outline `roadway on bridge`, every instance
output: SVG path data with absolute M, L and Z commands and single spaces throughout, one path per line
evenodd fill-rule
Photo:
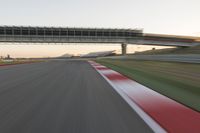
M 153 132 L 144 122 L 114 90 L 86 61 L 51 61 L 49 62 L 20 65 L 0 67 L 0 133 L 68 133 L 119 133 L 148 132 Z

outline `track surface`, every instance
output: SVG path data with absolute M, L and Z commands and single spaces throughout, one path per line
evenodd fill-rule
M 86 61 L 52 61 L 50 62 L 21 65 L 2 67 L 0 67 L 0 132 L 3 133 L 75 133 L 119 133 L 148 132 L 153 132 L 134 111 L 129 106 L 114 90 Z

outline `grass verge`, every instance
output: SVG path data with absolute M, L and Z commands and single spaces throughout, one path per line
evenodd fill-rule
M 149 55 L 164 54 L 200 54 L 200 46 L 193 46 L 195 47 L 181 48 L 171 48 L 163 49 L 153 50 L 149 50 L 141 52 L 135 53 L 137 55 Z
M 156 61 L 146 61 L 126 60 L 122 60 L 102 59 L 98 59 L 97 62 L 121 73 L 127 76 L 148 87 L 154 90 L 187 106 L 195 110 L 200 111 L 200 65 L 196 64 L 184 63 L 162 62 Z
M 0 65 L 10 65 L 21 64 L 30 63 L 43 62 L 43 60 L 18 60 L 8 61 L 4 61 L 0 60 Z

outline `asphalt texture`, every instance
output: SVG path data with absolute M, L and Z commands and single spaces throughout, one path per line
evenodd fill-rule
M 153 132 L 145 123 L 129 106 L 107 82 L 93 69 L 87 61 L 70 61 L 52 61 L 48 62 L 0 67 L 0 133 L 132 133 L 136 132 L 141 133 Z

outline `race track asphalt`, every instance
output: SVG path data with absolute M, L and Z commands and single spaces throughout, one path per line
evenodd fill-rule
M 59 60 L 61 61 L 52 61 L 40 63 L 29 64 L 9 66 L 0 67 L 0 133 L 134 133 L 153 132 L 145 123 L 105 80 L 94 70 L 87 61 Z

